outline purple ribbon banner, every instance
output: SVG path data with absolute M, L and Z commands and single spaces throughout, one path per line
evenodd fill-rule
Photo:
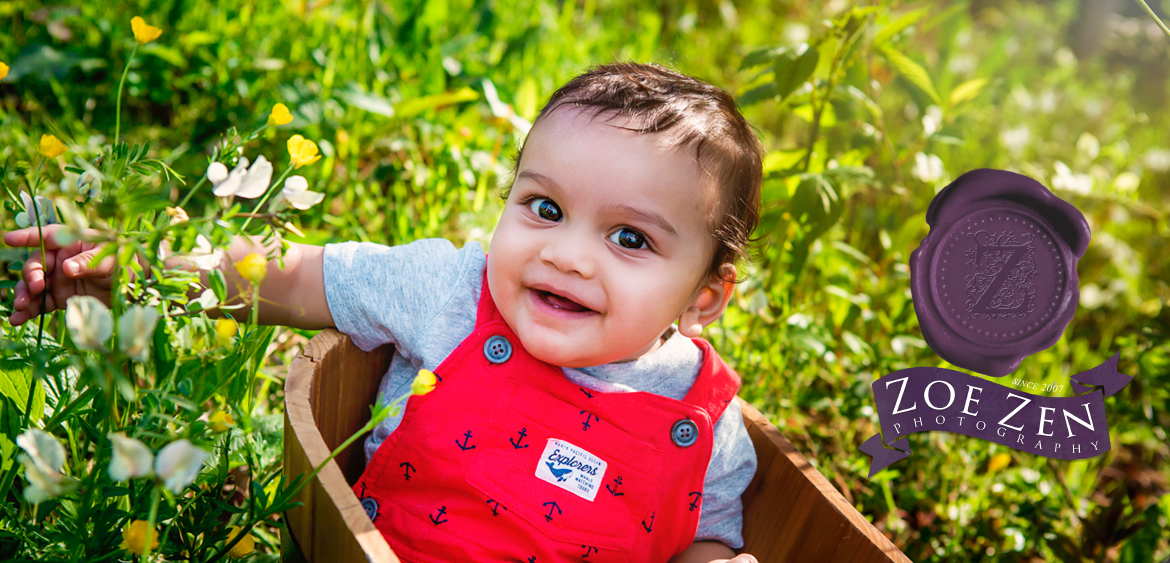
M 926 431 L 945 431 L 983 439 L 1022 451 L 1051 458 L 1071 460 L 1095 457 L 1111 449 L 1103 399 L 1120 391 L 1133 379 L 1117 371 L 1118 354 L 1100 365 L 1071 377 L 1071 387 L 1078 395 L 1067 397 L 1052 397 L 1032 394 L 949 369 L 925 367 L 903 369 L 876 380 L 872 384 L 882 431 L 871 437 L 858 449 L 872 456 L 869 477 L 893 463 L 910 456 L 908 434 Z M 1089 386 L 1100 386 L 1091 392 Z

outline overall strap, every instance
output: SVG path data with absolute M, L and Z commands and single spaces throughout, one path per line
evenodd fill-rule
M 700 407 L 709 414 L 712 424 L 718 420 L 737 392 L 741 381 L 737 373 L 721 359 L 708 342 L 701 338 L 691 339 L 700 349 L 705 357 L 698 378 L 682 401 Z
M 503 321 L 503 317 L 498 310 L 491 295 L 487 280 L 486 267 L 485 265 L 480 297 L 477 309 L 477 315 L 475 325 L 477 329 L 486 324 L 495 321 Z

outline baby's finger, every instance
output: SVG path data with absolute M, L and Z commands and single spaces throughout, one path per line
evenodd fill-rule
M 48 313 L 57 310 L 57 301 L 51 294 L 43 296 L 37 296 L 29 301 L 26 308 L 14 312 L 9 318 L 10 325 L 14 326 L 18 326 L 38 316 L 43 312 Z M 44 300 L 44 308 L 42 311 L 42 297 Z
M 110 255 L 105 257 L 91 267 L 91 263 L 96 256 L 102 252 L 103 247 L 99 246 L 66 259 L 62 264 L 62 269 L 65 274 L 74 278 L 86 276 L 105 277 L 113 274 L 116 263 L 114 256 Z
M 40 229 L 44 234 L 46 250 L 54 250 L 66 246 L 58 243 L 56 236 L 59 230 L 63 228 L 63 225 L 57 224 L 43 226 L 39 229 L 34 226 L 9 232 L 4 234 L 4 239 L 5 244 L 11 247 L 40 247 Z
M 30 291 L 35 294 L 41 292 L 45 286 L 45 277 L 53 272 L 56 260 L 56 252 L 47 252 L 43 258 L 39 250 L 32 253 L 26 261 L 22 270 L 22 277 L 25 281 Z

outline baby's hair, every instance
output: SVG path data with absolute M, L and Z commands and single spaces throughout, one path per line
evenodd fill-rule
M 561 106 L 566 105 L 632 118 L 632 126 L 624 129 L 641 133 L 669 134 L 668 140 L 674 147 L 694 146 L 697 162 L 716 178 L 721 194 L 721 215 L 711 227 L 716 244 L 709 273 L 722 277 L 721 266 L 750 260 L 751 235 L 759 221 L 761 198 L 763 146 L 737 108 L 731 95 L 716 86 L 657 65 L 625 62 L 598 66 L 574 78 L 555 92 L 536 118 L 534 125 Z M 523 150 L 523 145 L 515 158 L 512 175 L 514 179 Z M 503 192 L 506 199 L 510 187 Z

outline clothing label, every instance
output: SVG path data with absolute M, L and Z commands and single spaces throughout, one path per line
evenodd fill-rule
M 550 438 L 535 470 L 536 477 L 563 489 L 589 501 L 593 501 L 603 480 L 606 471 L 607 463 L 603 460 L 583 449 L 564 441 Z

